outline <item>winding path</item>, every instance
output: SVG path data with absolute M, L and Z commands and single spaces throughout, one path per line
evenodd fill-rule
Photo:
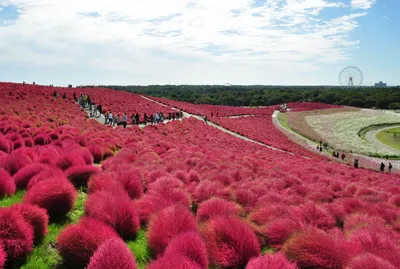
M 372 130 L 366 133 L 365 136 L 368 141 L 376 146 L 387 150 L 395 154 L 400 155 L 400 151 L 385 144 L 380 141 L 379 140 L 376 136 L 379 132 L 387 130 L 394 128 L 400 128 L 400 125 L 394 125 L 392 126 L 383 128 L 375 129 L 377 130 Z

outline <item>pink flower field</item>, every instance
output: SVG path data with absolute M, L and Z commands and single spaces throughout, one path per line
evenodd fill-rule
M 112 128 L 89 118 L 72 99 L 73 92 L 90 94 L 93 100 L 118 113 L 170 111 L 171 107 L 161 106 L 134 94 L 103 89 L 73 89 L 5 83 L 0 83 L 0 222 L 0 268 L 112 268 L 131 269 L 135 268 L 164 269 L 223 268 L 272 269 L 316 268 L 339 269 L 400 268 L 400 178 L 398 174 L 380 173 L 365 169 L 357 169 L 331 161 L 299 146 L 274 127 L 271 116 L 276 107 L 248 108 L 189 104 L 162 99 L 154 99 L 189 112 L 215 115 L 210 120 L 245 136 L 283 150 L 277 151 L 233 136 L 192 117 L 177 121 L 144 127 Z M 325 108 L 320 104 L 298 104 L 299 111 Z M 55 91 L 68 94 L 66 99 L 56 99 L 51 95 Z M 224 117 L 241 114 L 256 115 L 243 118 L 230 118 Z

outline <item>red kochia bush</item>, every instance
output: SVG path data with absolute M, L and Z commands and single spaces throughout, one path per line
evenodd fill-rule
M 256 236 L 249 226 L 239 218 L 234 216 L 219 216 L 210 220 L 201 228 L 201 232 L 206 244 L 209 253 L 210 261 L 213 265 L 225 267 L 244 267 L 251 258 L 259 256 L 260 252 L 260 246 Z
M 48 231 L 48 227 L 49 217 L 46 211 L 46 210 L 31 204 L 16 204 L 12 206 L 13 211 L 14 210 L 19 211 L 24 218 L 26 222 L 27 222 L 32 226 L 34 233 L 34 238 L 36 242 L 37 242 L 44 238 Z
M 139 199 L 143 194 L 143 187 L 142 178 L 140 173 L 139 170 L 135 169 L 131 169 L 125 170 L 121 169 L 121 171 L 117 171 L 117 175 L 116 177 L 118 182 L 123 186 L 125 190 L 129 195 L 131 199 Z
M 198 222 L 204 222 L 214 217 L 218 216 L 239 215 L 241 209 L 239 205 L 233 202 L 224 200 L 220 198 L 212 198 L 208 200 L 201 203 L 197 211 L 196 218 Z
M 339 243 L 323 231 L 315 228 L 307 228 L 293 235 L 285 244 L 283 248 L 283 251 L 290 260 L 296 261 L 299 266 L 303 268 L 313 268 L 330 269 L 341 268 L 345 265 L 351 254 L 344 250 Z
M 7 169 L 11 175 L 13 175 L 19 171 L 19 170 L 28 165 L 32 163 L 32 162 L 31 158 L 27 155 L 21 152 L 14 152 L 10 154 L 7 159 Z
M 196 223 L 194 217 L 189 210 L 179 205 L 175 205 L 164 209 L 157 214 L 151 219 L 149 224 L 147 236 L 150 248 L 156 254 L 162 254 L 169 243 L 174 237 L 183 232 L 196 230 Z
M 140 228 L 140 224 L 138 215 L 132 202 L 127 195 L 120 195 L 105 191 L 100 191 L 89 195 L 89 196 L 85 204 L 85 214 L 90 217 L 105 222 L 115 229 L 116 232 L 124 239 L 134 238 Z
M 3 245 L 0 241 L 0 268 L 3 269 L 4 263 L 5 265 L 6 259 L 7 257 L 5 252 L 4 249 Z
M 377 256 L 369 253 L 365 253 L 355 257 L 349 261 L 349 262 L 345 268 L 346 269 L 395 269 L 398 267 L 396 267 L 388 261 Z
M 91 257 L 100 246 L 109 239 L 118 238 L 118 235 L 114 232 L 112 228 L 100 221 L 89 218 L 84 218 L 77 224 L 70 225 L 60 233 L 57 239 L 57 249 L 69 268 L 85 268 L 88 264 Z
M 0 168 L 0 199 L 4 197 L 5 196 L 11 196 L 15 193 L 16 189 L 15 183 L 13 179 L 9 174 L 8 172 L 3 169 Z
M 24 203 L 30 203 L 38 206 L 47 210 L 50 218 L 55 218 L 65 216 L 73 207 L 77 196 L 76 191 L 73 185 L 68 181 L 64 179 L 59 179 L 49 178 L 51 179 L 44 180 L 38 183 L 28 190 L 24 198 Z
M 96 174 L 101 172 L 101 168 L 90 165 L 79 165 L 77 166 L 73 166 L 66 170 L 65 173 L 69 181 L 73 183 L 75 187 L 86 186 L 87 186 L 90 177 Z
M 200 268 L 204 269 L 208 269 L 208 259 L 207 250 L 204 242 L 200 235 L 196 232 L 191 231 L 191 232 L 182 233 L 174 238 L 170 243 L 165 251 L 164 257 L 172 259 L 176 256 L 183 256 L 198 264 Z
M 27 186 L 27 190 L 30 190 L 33 186 L 39 182 L 52 178 L 56 178 L 62 180 L 67 180 L 62 170 L 56 167 L 48 166 L 46 166 L 43 170 L 31 178 Z
M 147 268 L 148 269 L 203 269 L 202 267 L 195 262 L 186 257 L 182 255 L 177 255 L 172 257 L 168 256 L 168 257 L 164 256 L 153 261 Z
M 89 148 L 88 148 L 92 155 L 94 160 L 94 163 L 100 163 L 102 161 L 103 157 L 103 151 L 100 146 L 96 145 L 91 145 L 93 146 L 89 146 Z
M 73 152 L 69 152 L 71 153 L 66 153 L 61 156 L 57 162 L 57 167 L 58 167 L 64 171 L 66 170 L 72 166 L 81 165 L 85 165 L 86 163 L 83 157 L 79 155 L 80 154 Z
M 86 269 L 101 269 L 105 268 L 122 269 L 136 269 L 137 267 L 134 256 L 125 243 L 121 239 L 113 238 L 108 240 L 101 245 L 90 259 L 90 263 Z
M 246 269 L 296 269 L 298 268 L 296 264 L 289 262 L 285 256 L 280 252 L 276 254 L 267 254 L 250 260 L 246 267 Z
M 46 165 L 35 163 L 28 165 L 18 171 L 14 176 L 15 183 L 18 189 L 19 188 L 26 188 L 31 178 L 38 174 L 45 169 L 46 169 Z
M 4 250 L 7 254 L 7 261 L 13 261 L 26 255 L 32 250 L 33 244 L 33 230 L 31 226 L 25 221 L 22 215 L 18 212 L 9 208 L 0 208 L 0 242 L 3 243 Z

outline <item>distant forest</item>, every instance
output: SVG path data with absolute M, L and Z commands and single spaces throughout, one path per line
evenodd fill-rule
M 357 87 L 353 88 L 345 87 L 311 86 L 238 86 L 234 85 L 230 86 L 212 85 L 183 85 L 175 86 L 171 85 L 127 86 L 101 85 L 103 87 L 160 97 L 199 104 L 207 104 L 237 106 L 265 106 L 291 102 L 320 102 L 330 104 L 348 105 L 365 108 L 394 109 L 400 109 L 400 87 L 386 87 L 382 88 L 372 87 Z

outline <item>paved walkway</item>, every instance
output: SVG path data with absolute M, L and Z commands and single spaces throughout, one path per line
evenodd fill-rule
M 378 147 L 385 149 L 395 154 L 400 155 L 400 150 L 398 150 L 387 145 L 381 142 L 376 136 L 379 132 L 387 130 L 394 128 L 400 128 L 400 125 L 393 125 L 393 126 L 382 128 L 376 130 L 372 130 L 366 133 L 366 139 L 371 143 Z

